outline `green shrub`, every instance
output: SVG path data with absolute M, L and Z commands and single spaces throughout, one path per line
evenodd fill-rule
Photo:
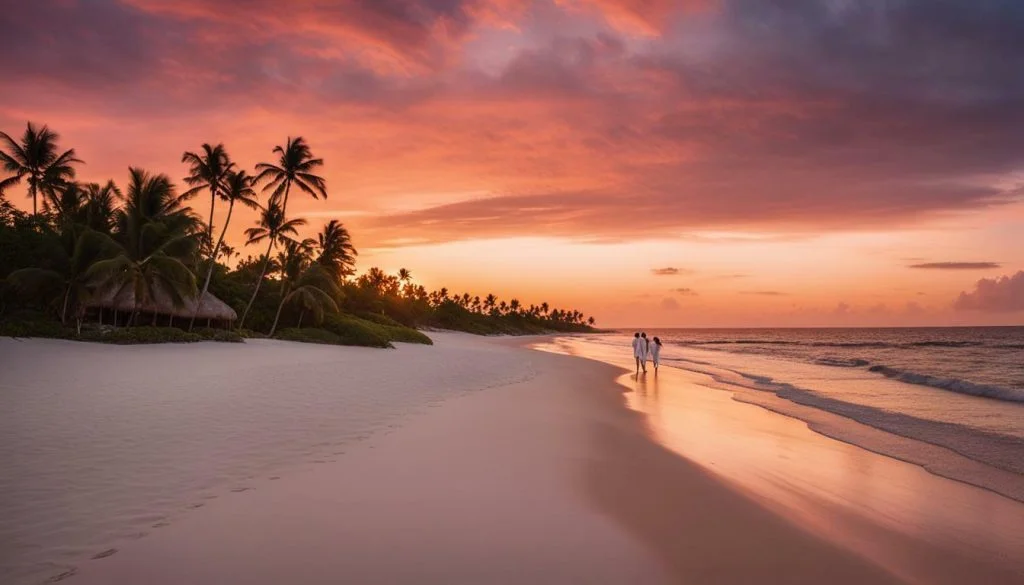
M 275 337 L 282 340 L 310 343 L 328 344 L 335 345 L 345 345 L 341 337 L 333 332 L 317 328 L 289 328 L 278 331 Z
M 385 326 L 406 328 L 406 326 L 392 318 L 384 314 L 367 312 L 362 312 L 354 315 L 354 317 L 363 320 L 372 322 L 376 324 Z
M 244 342 L 243 336 L 233 330 L 206 328 L 195 328 L 192 332 L 201 336 L 204 340 L 222 342 L 233 342 L 240 343 Z
M 203 341 L 203 337 L 196 333 L 190 333 L 174 327 L 136 326 L 130 327 L 113 329 L 105 331 L 101 330 L 83 331 L 80 339 L 86 341 L 93 341 L 116 344 L 144 344 L 167 343 L 187 343 Z
M 382 330 L 389 341 L 418 344 L 433 345 L 432 340 L 426 335 L 418 330 L 403 326 L 395 326 L 377 325 Z
M 8 320 L 0 321 L 0 336 L 31 338 L 52 338 L 118 344 L 186 343 L 204 341 L 231 342 L 243 342 L 243 338 L 237 333 L 232 331 L 202 328 L 189 332 L 173 327 L 140 326 L 121 328 L 96 328 L 91 324 L 85 324 L 79 336 L 73 327 L 64 327 L 58 321 L 51 319 L 25 320 Z
M 389 336 L 380 325 L 345 315 L 335 315 L 326 315 L 321 327 L 339 337 L 342 344 L 347 345 L 378 347 L 384 348 L 391 347 Z
M 23 338 L 66 338 L 74 335 L 74 331 L 63 327 L 59 322 L 51 319 L 27 320 L 22 320 L 8 320 L 0 321 L 0 336 L 16 337 Z

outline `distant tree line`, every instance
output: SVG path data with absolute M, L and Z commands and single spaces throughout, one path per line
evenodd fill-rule
M 330 219 L 312 238 L 299 237 L 308 221 L 287 215 L 290 197 L 328 198 L 327 183 L 319 174 L 324 164 L 302 137 L 290 138 L 273 149 L 273 160 L 256 164 L 251 175 L 232 160 L 223 144 L 204 144 L 195 152 L 184 152 L 181 160 L 187 169 L 183 191 L 166 175 L 130 166 L 126 182 L 84 183 L 76 180 L 76 168 L 83 163 L 73 149 L 61 150 L 57 132 L 29 122 L 19 139 L 0 131 L 0 320 L 52 319 L 78 332 L 93 325 L 91 317 L 99 298 L 113 298 L 130 291 L 134 306 L 116 326 L 166 325 L 142 310 L 163 298 L 178 309 L 198 305 L 210 293 L 236 310 L 238 331 L 276 336 L 281 330 L 324 326 L 349 316 L 392 328 L 438 327 L 481 333 L 520 333 L 588 330 L 595 320 L 576 310 L 552 308 L 548 303 L 523 305 L 518 299 L 500 300 L 494 295 L 453 294 L 445 288 L 433 292 L 414 282 L 410 270 L 402 269 L 394 276 L 374 267 L 355 278 L 357 252 L 348 229 L 337 219 Z M 257 210 L 256 222 L 245 231 L 245 246 L 258 246 L 259 253 L 245 258 L 225 238 L 237 206 Z M 23 184 L 32 200 L 32 214 L 17 209 L 4 196 L 13 186 Z M 195 315 L 168 323 L 190 331 L 197 324 Z M 209 201 L 209 212 L 202 215 L 188 204 L 195 200 Z M 213 224 L 218 208 L 226 209 L 222 226 Z

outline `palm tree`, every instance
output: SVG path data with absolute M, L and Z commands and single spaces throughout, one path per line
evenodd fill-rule
M 341 294 L 337 286 L 325 273 L 321 267 L 314 266 L 306 270 L 295 284 L 288 296 L 283 299 L 283 304 L 294 304 L 300 307 L 298 326 L 301 327 L 303 317 L 306 311 L 312 311 L 315 323 L 321 323 L 324 315 L 327 311 L 340 312 L 337 304 L 333 298 Z
M 316 262 L 326 270 L 337 281 L 354 274 L 355 258 L 358 253 L 352 243 L 350 234 L 339 220 L 330 220 L 317 236 L 319 252 Z
M 398 272 L 398 279 L 403 283 L 409 283 L 412 279 L 412 275 L 410 270 L 406 268 L 400 268 Z
M 285 249 L 278 257 L 282 275 L 282 290 L 281 299 L 269 335 L 274 336 L 283 308 L 286 304 L 298 304 L 301 308 L 299 323 L 300 328 L 303 314 L 308 310 L 313 312 L 315 321 L 320 323 L 326 310 L 337 311 L 337 305 L 334 299 L 341 294 L 334 277 L 329 268 L 317 263 L 311 262 L 313 240 L 309 239 L 300 242 L 292 241 L 287 243 Z
M 79 184 L 72 182 L 64 185 L 55 191 L 52 197 L 44 200 L 44 210 L 49 214 L 53 214 L 60 231 L 64 232 L 70 230 L 76 225 L 85 223 L 86 205 L 86 193 Z
M 596 321 L 595 317 L 591 316 L 587 319 L 588 326 L 589 324 L 592 328 L 595 325 Z
M 520 301 L 517 299 L 511 299 L 509 303 L 509 310 L 510 314 L 517 315 L 520 308 Z
M 272 151 L 280 155 L 277 164 L 267 163 L 256 164 L 257 175 L 256 182 L 270 181 L 264 186 L 264 191 L 272 191 L 272 198 L 281 201 L 282 214 L 286 213 L 289 194 L 293 185 L 316 199 L 327 197 L 325 179 L 312 173 L 323 165 L 322 159 L 314 158 L 308 145 L 301 136 L 294 139 L 289 137 L 284 147 L 278 146 Z
M 229 172 L 218 189 L 211 186 L 211 192 L 216 190 L 222 199 L 228 201 L 229 207 L 225 222 L 219 237 L 212 251 L 203 286 L 200 292 L 188 329 L 191 331 L 202 300 L 208 291 L 216 261 L 230 223 L 234 205 L 239 203 L 251 209 L 255 209 L 259 207 L 253 187 L 253 179 L 243 171 Z
M 495 308 L 497 304 L 497 297 L 493 294 L 488 294 L 484 300 L 483 305 L 486 310 L 490 313 L 493 313 Z
M 546 318 L 549 313 L 550 309 L 550 305 L 546 302 L 542 302 L 540 306 L 540 313 Z
M 100 185 L 96 183 L 91 183 L 85 186 L 84 200 L 85 216 L 85 224 L 92 229 L 109 235 L 115 226 L 115 212 L 117 205 L 117 201 L 123 197 L 121 192 L 112 179 L 104 185 Z
M 57 144 L 60 136 L 45 125 L 38 129 L 29 121 L 20 143 L 4 132 L 0 132 L 0 138 L 5 144 L 7 152 L 0 150 L 0 163 L 5 171 L 15 174 L 0 182 L 0 192 L 9 187 L 19 183 L 23 177 L 28 177 L 28 193 L 33 201 L 33 214 L 38 215 L 38 194 L 53 197 L 59 187 L 73 180 L 75 173 L 73 164 L 83 162 L 75 157 L 74 148 L 59 154 Z
M 90 229 L 85 229 L 75 238 L 72 231 L 62 238 L 69 245 L 70 249 L 62 248 L 62 252 L 66 255 L 59 263 L 60 269 L 26 268 L 15 271 L 8 275 L 7 281 L 21 292 L 38 296 L 45 296 L 51 291 L 59 291 L 62 297 L 60 313 L 62 324 L 66 324 L 69 307 L 73 309 L 76 316 L 77 329 L 80 334 L 81 320 L 85 302 L 94 290 L 94 284 L 88 274 L 91 267 L 98 261 L 109 258 L 117 252 L 118 246 L 106 235 Z
M 289 236 L 297 235 L 297 228 L 306 224 L 306 220 L 299 218 L 291 220 L 286 219 L 280 203 L 272 199 L 262 211 L 256 227 L 245 229 L 247 240 L 246 245 L 259 243 L 264 240 L 268 241 L 267 251 L 263 257 L 263 265 L 252 295 L 239 321 L 238 328 L 242 329 L 246 318 L 259 292 L 270 262 L 273 248 L 278 241 L 288 242 L 292 240 Z
M 211 201 L 209 219 L 207 226 L 207 236 L 211 244 L 213 240 L 213 225 L 215 206 L 218 196 L 224 198 L 222 192 L 227 177 L 233 171 L 234 163 L 231 162 L 223 144 L 218 144 L 212 148 L 209 144 L 204 143 L 200 154 L 188 151 L 183 153 L 181 162 L 189 164 L 189 175 L 183 179 L 191 188 L 180 195 L 183 200 L 188 200 L 194 197 L 204 190 L 209 190 Z M 216 258 L 211 254 L 211 259 Z
M 116 226 L 114 239 L 121 247 L 116 257 L 94 263 L 86 272 L 90 280 L 98 289 L 114 290 L 114 299 L 128 289 L 133 291 L 135 305 L 131 322 L 137 314 L 140 306 L 153 301 L 159 292 L 166 294 L 174 306 L 183 307 L 187 299 L 195 297 L 197 291 L 195 276 L 187 266 L 194 260 L 198 246 L 196 232 L 200 224 L 190 208 L 182 205 L 169 178 L 162 174 L 152 175 L 141 169 L 131 168 L 125 206 L 116 212 Z

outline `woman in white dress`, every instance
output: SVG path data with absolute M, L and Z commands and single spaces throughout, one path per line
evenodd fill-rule
M 636 332 L 632 343 L 633 351 L 636 363 L 636 373 L 639 374 L 642 366 L 644 373 L 646 373 L 646 339 L 641 337 L 641 333 Z
M 655 371 L 657 373 L 660 362 L 660 354 L 662 343 L 656 335 L 653 339 L 653 343 L 650 344 L 650 354 Z

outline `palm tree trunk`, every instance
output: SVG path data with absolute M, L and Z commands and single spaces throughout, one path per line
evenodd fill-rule
M 38 215 L 37 204 L 37 189 L 34 182 L 30 182 L 29 190 L 33 201 L 33 215 L 36 216 Z
M 283 307 L 284 304 L 287 297 L 289 287 L 286 285 L 282 291 L 282 295 L 279 304 L 272 327 L 269 333 L 269 337 L 273 337 L 274 333 L 276 330 Z
M 301 329 L 302 321 L 304 314 L 304 309 L 300 311 L 300 313 L 298 321 L 297 328 Z
M 62 310 L 61 319 L 62 325 L 66 325 L 66 316 L 69 300 L 71 289 L 71 285 L 68 285 L 64 296 Z
M 215 207 L 216 195 L 216 186 L 211 185 L 210 191 L 211 195 L 211 206 L 208 225 L 208 241 L 212 243 L 213 237 L 213 224 Z
M 196 306 L 190 321 L 188 329 L 191 333 L 202 300 L 208 291 L 217 257 L 225 237 L 227 229 L 229 225 L 233 209 L 234 200 L 229 201 L 229 211 L 221 234 L 212 252 L 210 262 L 202 289 L 198 296 Z M 212 228 L 212 214 L 211 216 L 211 230 Z
M 276 236 L 271 235 L 262 271 L 251 298 L 239 322 L 238 329 L 241 330 L 248 313 L 258 293 L 264 277 L 266 273 L 273 247 L 276 241 Z M 282 208 L 282 220 L 286 219 L 286 209 L 288 197 L 290 189 L 290 182 L 286 184 Z
M 242 316 L 239 320 L 238 329 L 242 329 L 246 318 L 257 296 L 266 273 L 269 264 L 270 258 L 275 241 L 275 237 L 271 237 L 265 257 L 263 267 L 259 279 L 258 279 L 253 293 L 244 311 Z
M 283 199 L 282 206 L 282 218 L 287 219 L 286 211 L 287 209 L 287 205 L 290 189 L 291 182 L 289 180 L 286 184 L 286 188 Z

